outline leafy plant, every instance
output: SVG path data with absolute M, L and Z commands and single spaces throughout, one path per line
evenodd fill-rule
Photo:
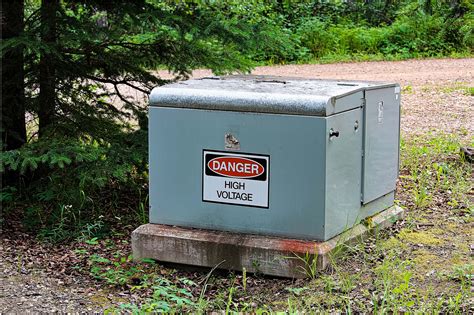
M 192 310 L 195 306 L 195 304 L 192 300 L 193 296 L 186 288 L 181 288 L 164 278 L 157 278 L 152 286 L 153 292 L 152 298 L 149 299 L 144 303 L 139 306 L 134 304 L 124 304 L 120 305 L 120 311 L 130 311 L 136 314 L 147 314 L 151 312 L 168 312 Z M 185 283 L 195 285 L 191 281 L 186 279 Z
M 387 257 L 375 270 L 377 276 L 377 283 L 380 287 L 381 291 L 376 292 L 373 297 L 374 309 L 375 312 L 386 312 L 388 311 L 399 312 L 401 307 L 408 309 L 414 306 L 414 301 L 409 289 L 410 289 L 410 280 L 412 275 L 407 267 L 410 265 L 410 261 L 402 261 L 399 259 L 392 257 Z

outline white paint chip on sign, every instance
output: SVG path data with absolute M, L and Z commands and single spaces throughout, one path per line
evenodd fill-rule
M 268 208 L 269 204 L 269 165 L 270 159 L 268 155 L 234 153 L 208 150 L 203 150 L 202 193 L 202 200 L 206 202 L 211 202 L 255 207 Z

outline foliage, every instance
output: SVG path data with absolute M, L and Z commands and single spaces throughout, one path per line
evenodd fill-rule
M 52 55 L 55 72 L 56 97 L 54 101 L 56 121 L 50 133 L 72 135 L 90 134 L 96 137 L 105 137 L 117 131 L 117 122 L 128 125 L 130 120 L 135 120 L 142 129 L 146 129 L 146 108 L 127 96 L 125 89 L 148 93 L 152 87 L 166 82 L 150 70 L 165 68 L 176 74 L 176 78 L 187 77 L 192 69 L 202 67 L 211 69 L 217 73 L 224 73 L 238 69 L 245 71 L 250 68 L 252 62 L 235 47 L 249 35 L 238 28 L 235 18 L 213 20 L 214 13 L 220 12 L 215 7 L 184 3 L 175 5 L 154 1 L 124 1 L 112 5 L 97 1 L 63 2 L 56 13 L 57 23 L 57 42 L 47 43 L 38 36 L 47 25 L 42 24 L 35 2 L 28 2 L 30 14 L 27 18 L 23 36 L 2 42 L 2 53 L 17 46 L 24 45 L 26 54 L 27 109 L 34 117 L 39 112 L 37 86 L 40 82 L 39 65 L 43 54 Z
M 242 21 L 245 21 L 245 15 L 252 12 L 253 21 L 257 20 L 261 22 L 259 27 L 254 29 L 254 42 L 243 51 L 254 59 L 268 63 L 305 62 L 312 60 L 317 61 L 327 59 L 337 60 L 344 56 L 358 58 L 362 56 L 380 55 L 385 59 L 439 56 L 461 53 L 470 54 L 474 45 L 473 41 L 474 7 L 470 2 L 465 0 L 453 2 L 443 1 L 420 1 L 416 0 L 394 1 L 373 0 L 369 1 L 313 1 L 309 0 L 268 2 L 264 5 L 246 2 L 241 6 L 247 9 L 240 11 Z
M 134 287 L 134 285 L 147 286 L 151 285 L 152 275 L 146 273 L 144 269 L 145 265 L 149 265 L 151 266 L 155 265 L 153 260 L 146 261 L 144 265 L 138 264 L 133 264 L 131 255 L 127 257 L 119 256 L 113 259 L 106 258 L 97 254 L 93 254 L 88 258 L 88 262 L 90 265 L 90 274 L 98 280 L 106 281 L 108 285 L 123 286 L 129 285 L 129 286 Z
M 117 134 L 112 142 L 96 141 L 86 137 L 78 139 L 72 138 L 40 139 L 18 150 L 4 152 L 0 157 L 0 168 L 19 171 L 20 177 L 16 189 L 6 188 L 2 190 L 2 199 L 26 204 L 24 223 L 32 229 L 40 228 L 40 234 L 52 240 L 58 241 L 72 236 L 73 232 L 80 232 L 92 217 L 96 220 L 105 215 L 109 219 L 122 216 L 128 211 L 132 220 L 134 215 L 142 215 L 136 211 L 147 194 L 147 180 L 148 182 L 146 132 L 139 130 L 132 133 Z
M 156 283 L 152 286 L 153 294 L 151 298 L 146 302 L 139 306 L 131 303 L 127 304 L 122 304 L 119 309 L 129 311 L 135 313 L 144 314 L 148 314 L 151 312 L 168 312 L 183 311 L 195 308 L 195 303 L 191 300 L 193 296 L 187 289 L 178 287 L 165 278 L 156 279 Z
M 319 58 L 332 55 L 352 55 L 363 54 L 372 55 L 381 53 L 387 56 L 401 56 L 405 58 L 448 55 L 454 52 L 472 49 L 472 35 L 472 16 L 452 21 L 443 16 L 435 15 L 427 15 L 421 12 L 410 15 L 400 15 L 391 25 L 379 27 L 370 27 L 365 25 L 343 24 L 333 24 L 318 17 L 307 18 L 298 26 L 297 33 L 303 46 L 307 48 L 313 57 Z M 452 26 L 456 24 L 456 29 Z
M 135 313 L 166 312 L 178 310 L 188 310 L 197 307 L 190 289 L 197 286 L 194 282 L 186 278 L 179 278 L 173 281 L 162 276 L 157 275 L 159 267 L 153 260 L 145 259 L 138 263 L 133 262 L 131 256 L 126 257 L 117 255 L 113 258 L 107 258 L 97 254 L 92 254 L 87 261 L 90 266 L 90 275 L 98 280 L 103 281 L 112 286 L 127 287 L 132 291 L 151 289 L 153 295 L 140 305 L 129 303 L 121 304 L 119 309 L 110 311 L 127 311 Z
M 47 241 L 61 241 L 75 238 L 89 246 L 100 245 L 99 236 L 107 231 L 110 222 L 133 220 L 133 225 L 147 222 L 148 184 L 146 95 L 153 86 L 169 82 L 157 76 L 155 70 L 168 69 L 174 76 L 171 80 L 185 79 L 195 68 L 210 68 L 216 73 L 247 72 L 256 63 L 276 63 L 364 59 L 372 56 L 382 59 L 471 54 L 473 45 L 473 5 L 467 0 L 342 1 L 290 0 L 261 2 L 249 0 L 164 2 L 156 0 L 138 1 L 61 1 L 57 13 L 57 41 L 46 44 L 41 35 L 47 26 L 41 23 L 40 0 L 27 0 L 25 8 L 25 30 L 20 36 L 1 41 L 2 58 L 10 51 L 21 48 L 25 55 L 25 87 L 29 142 L 21 148 L 0 153 L 0 172 L 14 172 L 17 177 L 13 185 L 1 187 L 0 194 L 3 209 L 0 224 L 19 214 L 28 229 Z M 288 287 L 288 303 L 263 307 L 295 311 L 336 310 L 374 312 L 462 312 L 467 302 L 472 274 L 472 263 L 459 263 L 443 276 L 459 285 L 459 291 L 447 296 L 428 297 L 414 282 L 423 270 L 407 257 L 400 257 L 405 247 L 442 246 L 435 234 L 409 229 L 414 223 L 407 219 L 405 228 L 392 239 L 397 246 L 393 252 L 384 248 L 358 248 L 350 258 L 351 267 L 344 269 L 333 264 L 327 274 L 316 272 L 316 259 L 308 255 L 296 258 L 305 264 L 305 272 L 314 279 L 302 287 Z M 254 311 L 261 302 L 246 285 L 263 280 L 232 275 L 224 289 L 217 286 L 210 272 L 203 283 L 169 275 L 152 261 L 137 263 L 129 256 L 118 254 L 113 258 L 78 248 L 75 253 L 87 256 L 87 273 L 98 281 L 133 291 L 151 291 L 151 296 L 142 305 L 124 304 L 119 311 L 138 313 L 224 309 L 228 311 Z M 449 135 L 431 135 L 410 140 L 402 139 L 401 191 L 407 194 L 404 205 L 419 212 L 441 204 L 461 222 L 472 222 L 473 208 L 470 199 L 472 166 L 459 157 L 459 140 Z M 55 70 L 54 120 L 45 136 L 38 137 L 39 88 L 41 58 L 50 54 Z M 362 270 L 352 269 L 352 260 L 363 259 Z M 370 283 L 368 292 L 361 291 L 360 282 Z M 462 87 L 465 94 L 473 95 L 472 87 Z M 212 291 L 212 302 L 205 294 Z M 128 97 L 134 93 L 140 97 Z

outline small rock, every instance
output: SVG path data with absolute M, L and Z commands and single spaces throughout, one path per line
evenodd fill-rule
M 426 276 L 430 276 L 434 274 L 436 271 L 434 270 L 429 271 L 426 275 Z

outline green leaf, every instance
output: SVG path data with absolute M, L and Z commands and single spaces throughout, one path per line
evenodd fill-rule
M 85 240 L 85 244 L 86 243 L 90 245 L 97 245 L 98 243 L 98 238 L 96 237 L 93 238 L 88 240 Z

